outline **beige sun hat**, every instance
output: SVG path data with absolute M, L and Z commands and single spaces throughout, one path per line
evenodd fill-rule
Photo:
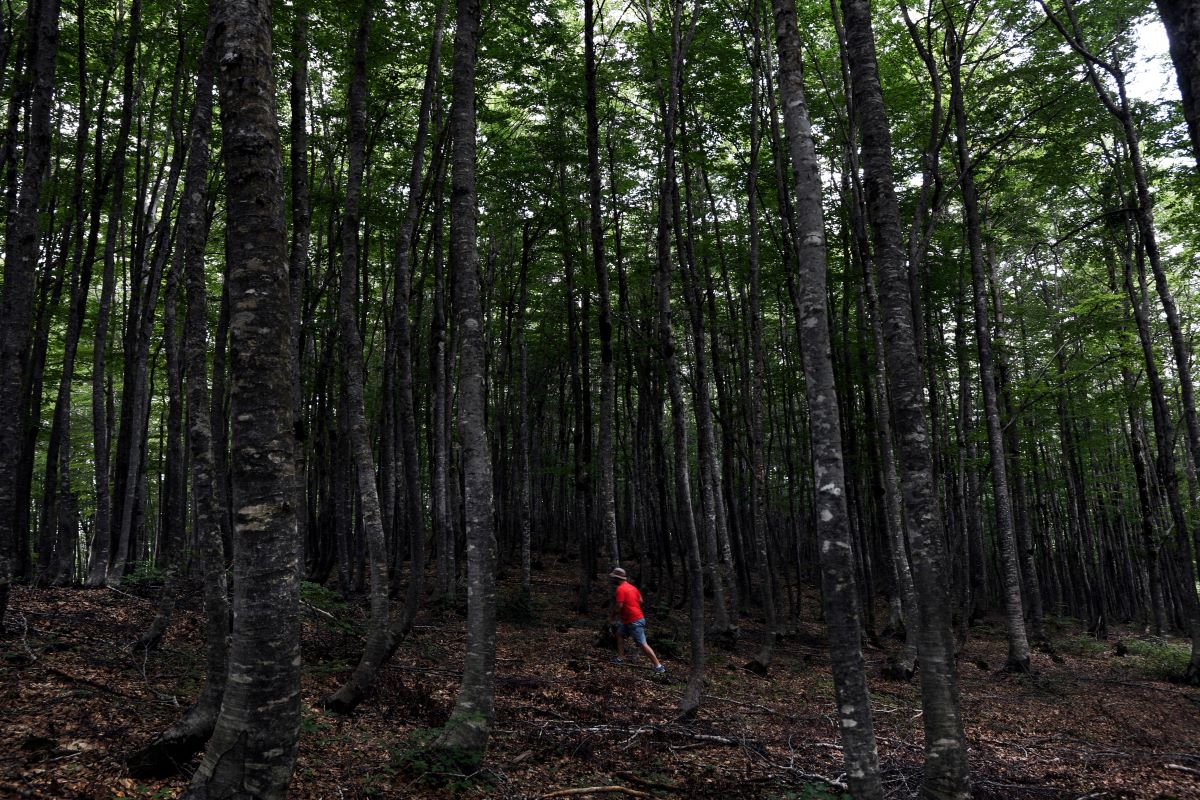
M 622 581 L 628 581 L 626 571 L 620 567 L 616 567 L 609 573 L 609 577 L 615 579 Z

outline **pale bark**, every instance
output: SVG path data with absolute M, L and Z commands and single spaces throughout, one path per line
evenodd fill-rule
M 860 800 L 876 800 L 883 796 L 868 688 L 861 649 L 860 621 L 842 449 L 840 413 L 834 375 L 827 305 L 826 244 L 820 174 L 803 85 L 800 39 L 793 0 L 773 0 L 779 70 L 779 83 L 795 204 L 796 306 L 809 415 L 815 491 L 816 535 L 820 555 L 822 592 L 845 767 L 851 794 Z
M 485 382 L 486 367 L 484 321 L 478 266 L 475 176 L 476 143 L 475 80 L 480 18 L 480 0 L 457 0 L 454 46 L 453 101 L 451 112 L 452 159 L 451 248 L 454 305 L 460 352 L 458 431 L 462 448 L 463 498 L 467 544 L 468 595 L 467 640 L 463 677 L 450 720 L 432 746 L 463 766 L 475 766 L 482 760 L 492 727 L 494 712 L 494 673 L 496 642 L 496 614 L 495 581 L 496 547 L 493 516 L 491 456 L 487 440 Z

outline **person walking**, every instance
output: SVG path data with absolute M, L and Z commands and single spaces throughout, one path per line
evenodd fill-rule
M 641 607 L 642 596 L 639 590 L 629 582 L 626 572 L 623 568 L 616 567 L 609 574 L 615 585 L 615 600 L 610 622 L 615 628 L 617 643 L 617 655 L 613 662 L 619 664 L 624 663 L 625 651 L 625 637 L 631 637 L 638 647 L 650 657 L 654 673 L 665 673 L 665 668 L 647 642 L 645 630 L 646 624 L 645 617 Z

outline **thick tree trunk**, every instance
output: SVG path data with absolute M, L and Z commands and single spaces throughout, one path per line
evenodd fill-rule
M 485 374 L 486 370 L 484 319 L 478 269 L 475 175 L 476 142 L 475 77 L 480 18 L 480 0 L 457 0 L 454 46 L 453 101 L 451 112 L 452 159 L 451 252 L 456 322 L 460 349 L 458 429 L 461 444 L 467 548 L 468 590 L 467 644 L 463 677 L 451 718 L 433 746 L 457 766 L 475 766 L 482 760 L 491 730 L 494 711 L 494 671 L 496 639 L 495 573 L 496 555 L 492 493 L 492 468 L 486 430 Z
M 951 632 L 942 523 L 934 481 L 932 451 L 925 414 L 925 395 L 915 336 L 911 295 L 891 166 L 891 138 L 879 80 L 869 5 L 865 0 L 845 0 L 842 4 L 855 105 L 859 115 L 866 196 L 871 216 L 876 272 L 879 277 L 885 359 L 896 432 L 899 469 L 912 570 L 918 605 L 918 639 L 926 752 L 923 795 L 936 800 L 964 800 L 970 796 L 966 746 L 959 704 L 953 642 Z
M 185 796 L 194 800 L 237 797 L 280 798 L 285 795 L 295 759 L 300 715 L 299 546 L 294 507 L 295 440 L 292 417 L 292 327 L 279 134 L 275 106 L 270 4 L 262 0 L 223 0 L 218 5 L 217 21 L 223 139 L 231 246 L 227 250 L 232 348 L 232 455 L 234 526 L 234 578 L 233 623 L 227 685 L 212 738 Z
M 1167 32 L 1171 57 L 1174 63 L 1181 94 L 1184 114 L 1191 139 L 1194 156 L 1200 168 L 1200 7 L 1192 0 L 1155 0 Z
M 17 485 L 20 479 L 25 398 L 23 375 L 30 346 L 35 274 L 38 258 L 38 215 L 44 177 L 51 150 L 50 116 L 58 49 L 60 0 L 39 0 L 30 7 L 31 38 L 30 67 L 30 106 L 25 153 L 19 194 L 6 220 L 4 281 L 0 303 L 0 634 L 3 634 L 11 581 L 25 546 L 27 531 L 17 529 L 18 521 L 26 516 L 19 513 Z
M 851 793 L 860 800 L 883 798 L 869 696 L 860 643 L 860 623 L 842 451 L 841 426 L 833 368 L 826 295 L 826 247 L 820 173 L 803 87 L 800 39 L 793 0 L 773 0 L 779 68 L 779 82 L 795 195 L 796 298 L 811 436 L 815 491 L 816 530 L 822 574 L 822 591 L 846 771 Z

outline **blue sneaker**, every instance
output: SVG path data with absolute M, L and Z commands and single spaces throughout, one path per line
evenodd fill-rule
M 611 663 L 616 664 L 625 664 L 624 660 L 620 657 L 614 657 L 611 661 Z
M 662 674 L 666 672 L 665 665 L 659 664 L 653 668 L 653 672 L 657 674 Z

